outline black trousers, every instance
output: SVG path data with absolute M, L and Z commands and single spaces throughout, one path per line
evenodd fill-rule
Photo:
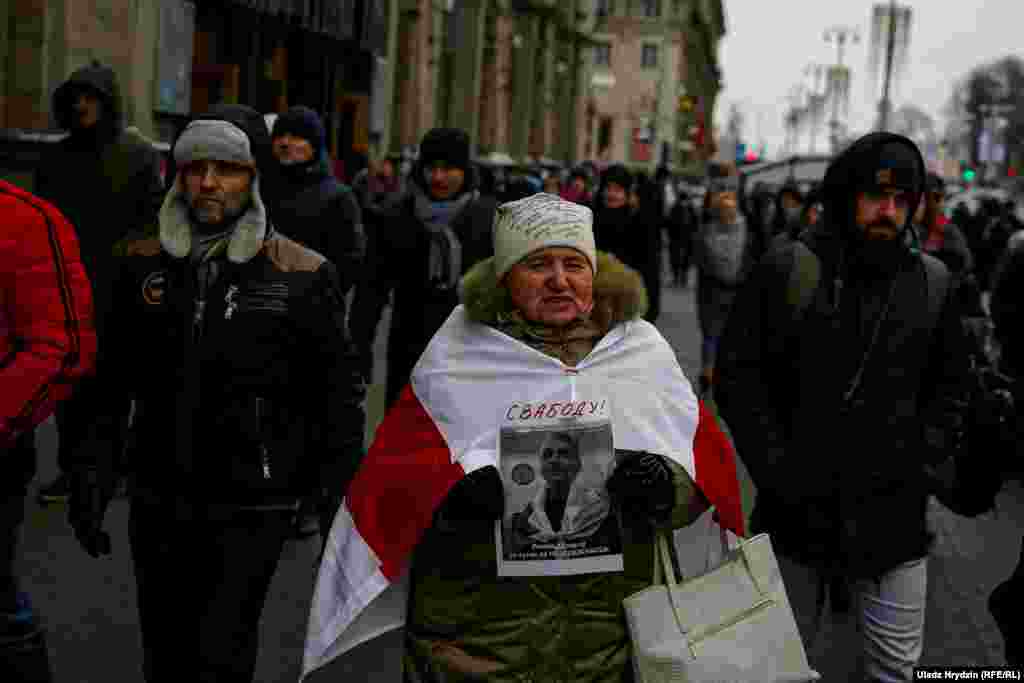
M 0 681 L 17 681 L 27 683 L 46 683 L 51 680 L 44 635 L 30 607 L 18 602 L 19 587 L 15 569 L 17 549 L 23 517 L 27 486 L 33 477 L 36 469 L 36 454 L 34 444 L 34 432 L 22 436 L 12 448 L 0 450 Z
M 290 533 L 291 512 L 236 511 L 213 519 L 204 515 L 184 520 L 167 506 L 135 499 L 131 503 L 130 538 L 137 585 L 137 597 L 144 655 L 144 672 L 147 683 L 191 681 L 198 683 L 249 683 L 253 680 L 258 652 L 258 631 L 261 611 L 284 544 Z

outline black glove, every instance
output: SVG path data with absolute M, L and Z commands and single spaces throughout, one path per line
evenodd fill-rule
M 69 503 L 68 520 L 74 531 L 77 539 L 85 551 L 94 558 L 111 554 L 111 541 L 109 536 L 103 529 L 103 520 L 107 507 L 112 499 L 115 486 L 111 472 L 106 474 L 95 468 L 84 468 L 69 472 L 71 492 Z
M 504 512 L 504 493 L 503 484 L 498 470 L 493 466 L 487 466 L 470 473 L 453 486 L 442 506 L 442 513 L 445 518 L 452 521 L 493 521 L 501 518 Z
M 657 524 L 662 524 L 668 521 L 675 503 L 675 487 L 671 471 L 664 457 L 652 453 L 636 451 L 617 451 L 623 456 L 607 482 L 606 487 L 614 501 L 621 507 L 625 514 L 640 515 Z

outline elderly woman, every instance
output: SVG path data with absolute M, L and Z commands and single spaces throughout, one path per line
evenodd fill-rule
M 307 672 L 359 640 L 346 631 L 375 598 L 398 585 L 409 569 L 410 584 L 405 661 L 408 681 L 572 682 L 632 680 L 630 642 L 621 601 L 651 583 L 654 529 L 687 526 L 712 504 L 722 524 L 741 533 L 744 526 L 732 450 L 699 404 L 669 345 L 643 317 L 647 301 L 639 275 L 595 248 L 590 209 L 545 193 L 499 206 L 494 229 L 495 256 L 472 269 L 462 281 L 462 303 L 435 336 L 415 368 L 411 382 L 383 422 L 334 525 L 318 581 L 306 651 Z M 502 420 L 566 419 L 608 404 L 616 463 L 596 501 L 609 501 L 587 512 L 603 528 L 608 518 L 621 530 L 622 570 L 570 575 L 500 576 L 496 543 L 506 506 L 506 488 L 516 485 L 499 474 Z M 578 469 L 578 451 L 554 437 L 541 446 L 553 447 L 546 475 L 550 488 L 567 489 Z M 550 524 L 567 503 L 554 495 L 539 502 Z

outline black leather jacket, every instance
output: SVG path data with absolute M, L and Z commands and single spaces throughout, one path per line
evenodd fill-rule
M 220 259 L 218 277 L 201 294 L 194 264 L 165 254 L 126 257 L 117 285 L 110 337 L 99 359 L 118 396 L 95 428 L 98 442 L 110 445 L 130 397 L 137 399 L 129 463 L 141 495 L 181 498 L 200 503 L 258 506 L 296 500 L 322 484 L 341 494 L 356 470 L 362 455 L 365 419 L 362 404 L 365 391 L 345 322 L 345 305 L 334 266 L 322 256 L 272 231 L 258 254 L 244 265 Z M 88 450 L 95 461 L 103 446 Z

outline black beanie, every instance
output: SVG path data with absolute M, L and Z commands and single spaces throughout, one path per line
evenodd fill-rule
M 325 146 L 326 132 L 320 117 L 316 112 L 306 106 L 294 106 L 277 117 L 273 127 L 272 139 L 288 134 L 307 140 L 313 148 L 315 156 L 319 156 L 320 150 Z
M 618 184 L 627 191 L 631 190 L 633 183 L 633 177 L 624 165 L 619 164 L 615 164 L 606 169 L 603 174 L 601 180 L 604 187 L 611 183 Z
M 867 190 L 890 188 L 908 192 L 921 192 L 925 181 L 920 164 L 920 155 L 914 147 L 901 140 L 889 140 L 868 150 L 857 162 L 854 173 L 858 189 Z
M 420 145 L 419 165 L 424 168 L 428 168 L 433 164 L 439 161 L 445 162 L 451 166 L 465 170 L 469 170 L 470 160 L 470 143 L 469 138 L 465 131 L 455 128 L 434 128 L 425 135 Z

